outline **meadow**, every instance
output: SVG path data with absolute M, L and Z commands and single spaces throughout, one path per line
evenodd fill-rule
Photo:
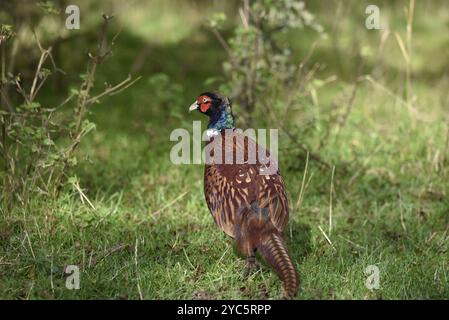
M 216 1 L 155 1 L 130 2 L 104 1 L 81 14 L 81 28 L 60 45 L 57 63 L 66 73 L 42 88 L 40 95 L 43 104 L 57 105 L 78 81 L 87 52 L 96 45 L 96 34 L 103 11 L 112 10 L 111 37 L 118 32 L 111 55 L 97 70 L 95 91 L 105 82 L 118 83 L 130 73 L 141 77 L 132 86 L 91 106 L 88 116 L 96 128 L 82 139 L 77 152 L 78 164 L 58 195 L 53 197 L 37 190 L 28 204 L 0 205 L 0 299 L 279 299 L 283 286 L 274 272 L 265 264 L 254 274 L 244 278 L 244 261 L 225 234 L 216 227 L 208 210 L 203 195 L 203 165 L 174 165 L 170 160 L 170 133 L 177 128 L 192 129 L 192 120 L 201 120 L 206 127 L 206 118 L 188 112 L 189 105 L 203 91 L 214 89 L 223 83 L 223 64 L 229 57 L 205 21 L 215 13 L 226 12 L 228 19 L 222 32 L 224 39 L 232 38 L 234 25 L 241 24 L 237 1 L 232 5 Z M 251 125 L 257 128 L 280 128 L 288 116 L 289 128 L 280 131 L 279 162 L 289 196 L 291 215 L 285 239 L 301 278 L 301 289 L 296 299 L 447 299 L 449 295 L 449 14 L 443 1 L 307 1 L 307 8 L 323 28 L 322 33 L 307 27 L 282 35 L 282 41 L 291 47 L 293 60 L 313 72 L 305 90 L 309 94 L 299 99 L 287 114 L 280 114 L 287 106 L 274 106 L 270 111 L 254 109 Z M 383 30 L 369 30 L 365 27 L 366 5 L 378 4 Z M 80 268 L 80 290 L 67 290 L 64 270 L 70 264 Z M 379 269 L 379 287 L 370 289 L 365 285 L 374 265 Z M 234 109 L 238 126 L 245 128 L 249 122 L 243 120 L 244 109 L 236 102 Z M 48 33 L 51 43 L 52 25 L 44 19 L 36 28 Z M 24 66 L 37 64 L 18 54 L 18 61 Z M 412 18 L 408 15 L 411 2 L 414 6 Z M 297 127 L 304 131 L 288 131 Z

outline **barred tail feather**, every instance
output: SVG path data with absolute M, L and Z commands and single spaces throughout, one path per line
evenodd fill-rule
M 260 242 L 257 248 L 260 253 L 276 272 L 284 284 L 284 298 L 291 298 L 295 296 L 299 288 L 299 278 L 295 268 L 286 248 L 282 238 L 279 234 L 273 233 Z

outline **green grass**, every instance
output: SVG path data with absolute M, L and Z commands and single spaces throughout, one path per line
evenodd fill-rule
M 273 299 L 280 298 L 282 285 L 265 263 L 261 270 L 247 278 L 243 276 L 244 261 L 234 248 L 231 241 L 215 226 L 204 201 L 202 165 L 173 165 L 169 160 L 171 130 L 180 127 L 190 129 L 194 116 L 187 114 L 187 108 L 196 95 L 203 91 L 205 78 L 219 75 L 225 55 L 211 34 L 200 25 L 201 19 L 195 9 L 185 9 L 191 14 L 181 15 L 175 6 L 163 5 L 163 21 L 155 16 L 140 29 L 134 24 L 143 19 L 141 14 L 122 16 L 124 28 L 116 43 L 114 56 L 102 69 L 99 79 L 114 83 L 126 75 L 133 60 L 150 36 L 159 30 L 167 32 L 168 40 L 159 35 L 154 40 L 154 47 L 141 71 L 143 78 L 126 92 L 102 101 L 91 114 L 98 129 L 84 141 L 80 150 L 80 159 L 84 159 L 76 172 L 85 193 L 95 208 L 82 201 L 78 192 L 67 187 L 58 199 L 35 198 L 27 211 L 17 206 L 8 212 L 0 205 L 0 297 L 16 299 L 175 299 L 187 298 Z M 336 127 L 331 129 L 327 142 L 319 152 L 325 161 L 335 166 L 334 189 L 330 203 L 332 169 L 322 167 L 310 159 L 306 173 L 306 158 L 290 150 L 280 150 L 281 170 L 285 179 L 292 209 L 290 222 L 286 232 L 286 242 L 300 275 L 302 287 L 297 299 L 429 299 L 449 297 L 449 179 L 447 138 L 448 126 L 447 74 L 422 62 L 432 61 L 441 66 L 449 42 L 439 35 L 449 19 L 437 5 L 417 12 L 414 42 L 423 46 L 413 54 L 416 61 L 413 83 L 419 114 L 413 119 L 398 99 L 366 81 L 361 83 L 348 120 L 338 134 Z M 335 73 L 338 80 L 318 90 L 317 116 L 334 101 L 345 103 L 357 71 L 353 64 L 352 31 L 361 18 L 353 12 L 342 16 L 341 38 L 331 33 L 321 41 L 312 60 L 327 65 L 316 77 L 323 79 Z M 379 75 L 376 79 L 397 96 L 402 96 L 404 63 L 394 36 L 389 38 L 383 53 L 378 53 L 379 36 L 360 29 L 364 46 L 369 46 L 375 56 L 366 58 L 368 71 Z M 81 290 L 67 290 L 62 271 L 66 265 L 78 265 L 81 270 Z M 364 269 L 374 264 L 380 269 L 380 288 L 372 291 L 366 288 Z M 308 29 L 303 37 L 291 38 L 299 60 L 307 51 L 315 35 Z M 394 28 L 402 33 L 406 29 L 401 8 L 408 2 L 383 9 L 386 16 L 395 17 Z M 333 21 L 333 9 L 321 6 L 322 12 L 313 12 L 328 31 Z M 171 81 L 153 83 L 149 78 L 160 72 L 166 73 Z M 333 39 L 338 43 L 338 54 L 347 61 L 338 66 L 334 55 Z M 304 173 L 307 184 L 302 203 L 297 204 Z M 329 233 L 329 215 L 332 207 L 332 231 Z M 325 238 L 320 228 L 329 236 L 332 246 Z M 316 131 L 320 133 L 326 129 L 317 125 Z M 353 3 L 353 11 L 360 7 Z

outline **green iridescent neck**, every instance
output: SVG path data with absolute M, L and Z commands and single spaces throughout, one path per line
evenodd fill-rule
M 234 118 L 231 109 L 232 108 L 228 105 L 222 109 L 215 115 L 211 116 L 210 119 L 208 126 L 208 129 L 214 129 L 220 131 L 223 129 L 231 129 L 235 128 L 234 123 Z

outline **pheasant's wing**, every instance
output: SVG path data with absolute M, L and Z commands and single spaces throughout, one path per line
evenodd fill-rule
M 206 145 L 206 160 L 204 190 L 207 204 L 216 224 L 229 236 L 234 237 L 238 215 L 245 214 L 248 207 L 255 203 L 262 208 L 269 208 L 270 217 L 274 226 L 281 232 L 284 228 L 288 219 L 288 204 L 283 182 L 278 170 L 276 159 L 272 159 L 267 151 L 258 145 L 250 138 L 237 131 L 233 131 L 224 138 L 224 134 L 219 135 Z M 232 159 L 226 164 L 226 157 Z M 274 173 L 270 172 L 274 167 Z M 270 159 L 263 158 L 268 156 Z
M 207 165 L 205 171 L 205 182 L 204 184 L 206 201 L 216 224 L 227 234 L 232 237 L 235 237 L 235 230 L 237 218 L 237 215 L 242 214 L 244 208 L 247 208 L 251 202 L 253 192 L 250 191 L 251 185 L 249 185 L 244 181 L 242 186 L 237 186 L 238 183 L 234 176 L 230 174 L 233 168 L 230 168 L 231 165 Z
M 288 221 L 289 215 L 288 199 L 286 193 L 282 177 L 278 171 L 276 174 L 268 175 L 259 175 L 257 184 L 258 188 L 257 197 L 257 202 L 260 208 L 268 208 L 269 215 L 272 223 L 279 232 L 283 231 Z

